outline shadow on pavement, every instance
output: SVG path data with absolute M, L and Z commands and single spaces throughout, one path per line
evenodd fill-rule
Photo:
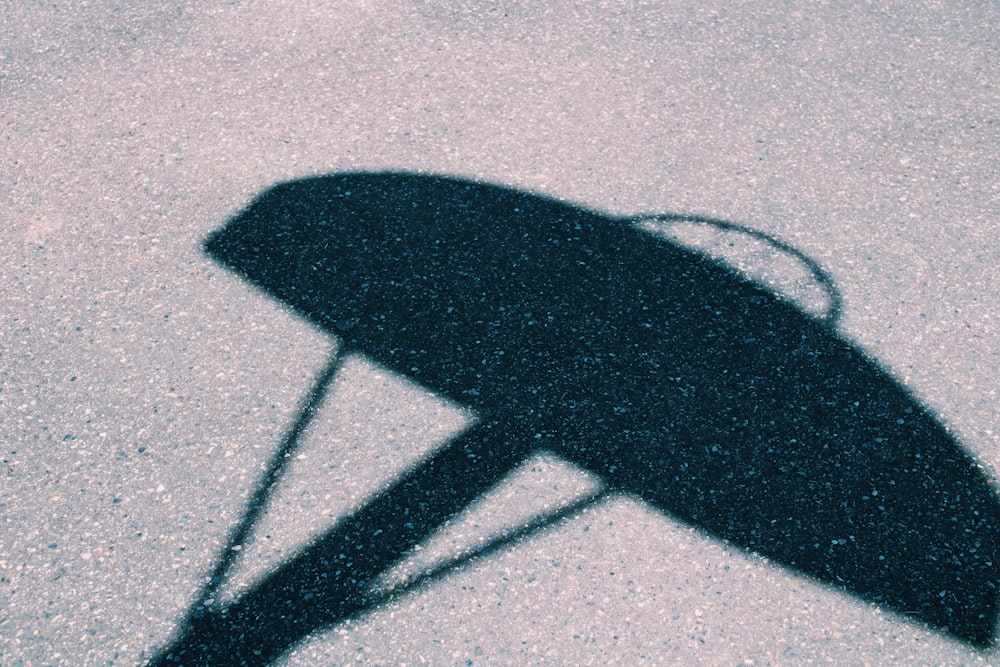
M 909 392 L 828 325 L 704 255 L 636 229 L 636 219 L 615 218 L 521 191 L 456 179 L 398 173 L 353 173 L 291 181 L 268 190 L 205 243 L 208 254 L 366 357 L 477 413 L 476 423 L 226 606 L 197 607 L 183 622 L 177 637 L 151 664 L 267 664 L 309 635 L 381 604 L 368 585 L 539 449 L 553 453 L 603 478 L 611 491 L 628 494 L 716 538 L 980 647 L 992 643 L 997 613 L 996 564 L 1000 505 L 985 475 Z

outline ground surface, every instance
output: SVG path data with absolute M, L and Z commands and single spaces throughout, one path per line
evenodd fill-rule
M 829 270 L 844 300 L 839 330 L 884 365 L 936 414 L 991 477 L 1000 472 L 1000 242 L 1000 73 L 1000 14 L 993 3 L 608 3 L 350 2 L 100 2 L 85 4 L 6 3 L 0 11 L 0 442 L 0 663 L 7 665 L 141 664 L 170 641 L 312 381 L 337 343 L 206 257 L 201 242 L 269 185 L 306 175 L 384 169 L 453 175 L 530 190 L 614 215 L 658 210 L 699 214 L 754 226 L 795 246 Z M 997 658 L 727 546 L 630 498 L 609 497 L 534 535 L 311 638 L 285 657 L 287 664 L 992 664 Z M 363 358 L 351 357 L 321 408 L 223 595 L 232 595 L 462 429 L 475 416 Z M 494 533 L 594 490 L 596 480 L 562 461 L 542 456 L 532 461 L 392 576 L 405 577 Z

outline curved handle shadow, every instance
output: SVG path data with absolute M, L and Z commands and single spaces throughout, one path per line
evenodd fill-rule
M 206 242 L 207 253 L 358 352 L 479 413 L 481 421 L 339 523 L 228 606 L 188 615 L 176 641 L 150 664 L 222 658 L 266 665 L 311 633 L 378 605 L 365 586 L 537 450 L 542 447 L 602 477 L 611 489 L 635 496 L 710 535 L 979 647 L 992 643 L 996 625 L 999 504 L 987 477 L 907 390 L 830 327 L 709 258 L 637 230 L 628 218 L 614 218 L 525 192 L 458 179 L 397 173 L 352 173 L 287 182 L 266 192 Z

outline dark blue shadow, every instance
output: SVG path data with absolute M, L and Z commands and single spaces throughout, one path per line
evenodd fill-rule
M 641 498 L 659 510 L 719 539 L 976 646 L 992 643 L 997 615 L 997 534 L 1000 506 L 988 480 L 961 447 L 904 388 L 831 327 L 704 255 L 637 230 L 631 222 L 524 192 L 456 179 L 395 173 L 356 173 L 284 183 L 266 192 L 206 242 L 207 253 L 354 350 L 477 413 L 480 421 L 228 605 L 202 610 L 185 619 L 177 639 L 153 663 L 269 663 L 309 634 L 377 605 L 366 585 L 539 449 L 548 450 L 601 477 L 615 490 Z

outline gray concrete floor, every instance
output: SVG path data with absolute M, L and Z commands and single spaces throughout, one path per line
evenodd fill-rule
M 0 662 L 6 666 L 140 664 L 169 641 L 244 508 L 245 499 L 335 342 L 208 259 L 200 242 L 262 190 L 278 182 L 311 174 L 389 169 L 454 175 L 522 188 L 613 214 L 666 211 L 702 214 L 749 225 L 791 243 L 830 270 L 844 299 L 840 332 L 875 357 L 932 409 L 992 478 L 1000 468 L 1000 160 L 1000 14 L 994 2 L 785 3 L 553 3 L 505 5 L 474 2 L 96 2 L 85 4 L 6 3 L 0 11 L 0 442 Z M 996 652 L 978 650 L 729 547 L 628 498 L 610 497 L 521 541 L 314 637 L 286 657 L 287 664 L 997 664 Z M 473 418 L 466 411 L 362 358 L 351 358 L 319 413 L 224 594 L 233 595 L 439 445 Z M 385 577 L 399 580 L 544 510 L 586 494 L 598 482 L 562 461 L 540 457 L 449 527 L 410 562 Z

